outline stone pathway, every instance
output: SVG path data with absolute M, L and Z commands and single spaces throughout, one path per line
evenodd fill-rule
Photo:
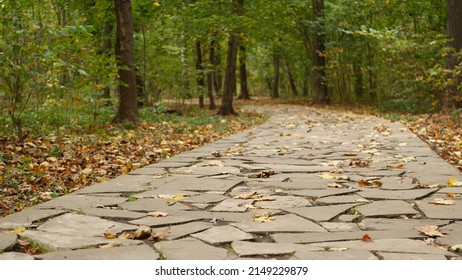
M 461 254 L 453 251 L 449 248 L 462 242 L 462 187 L 446 187 L 449 177 L 462 181 L 460 173 L 439 157 L 425 144 L 400 123 L 391 123 L 378 118 L 296 106 L 263 107 L 272 117 L 267 123 L 259 127 L 138 170 L 110 181 L 92 186 L 0 219 L 0 259 L 277 259 L 393 259 L 397 260 L 414 259 L 461 259 Z M 47 253 L 32 256 L 19 252 L 18 244 L 22 239 L 46 249 Z M 123 238 L 142 226 L 153 232 L 137 239 Z

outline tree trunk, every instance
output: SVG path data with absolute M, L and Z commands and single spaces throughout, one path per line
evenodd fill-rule
M 313 88 L 315 96 L 314 102 L 318 104 L 330 104 L 331 100 L 325 78 L 325 69 L 326 63 L 325 56 L 325 44 L 324 15 L 324 0 L 313 0 L 313 12 L 315 24 L 314 27 L 313 54 L 313 68 L 314 66 L 313 75 L 314 76 L 313 83 Z
M 299 95 L 298 92 L 296 85 L 295 80 L 288 61 L 286 60 L 285 59 L 285 64 L 288 76 L 289 82 L 290 87 L 292 92 L 294 96 L 298 96 Z
M 214 84 L 216 72 L 215 57 L 215 40 L 210 41 L 209 50 L 209 61 L 211 69 L 208 71 L 207 76 L 207 89 L 209 101 L 209 109 L 214 110 L 216 109 L 216 107 L 214 95 Z M 215 92 L 217 92 L 216 86 L 215 88 Z
M 222 104 L 219 110 L 219 114 L 224 115 L 236 115 L 232 104 L 234 95 L 236 91 L 236 63 L 238 50 L 239 40 L 239 36 L 231 33 L 228 44 L 227 65 L 226 63 L 225 78 L 223 92 Z
M 138 123 L 138 106 L 136 80 L 134 61 L 134 45 L 131 0 L 114 0 L 116 20 L 116 38 L 115 53 L 117 61 L 119 80 L 118 93 L 119 91 L 119 105 L 117 114 L 113 121 L 116 123 L 126 121 L 133 123 Z
M 239 60 L 240 68 L 239 66 L 240 82 L 240 86 L 241 90 L 240 94 L 238 98 L 241 99 L 250 100 L 250 96 L 248 88 L 247 72 L 246 67 L 246 50 L 245 46 L 241 43 L 239 46 Z
M 274 55 L 274 81 L 272 94 L 272 98 L 279 98 L 279 89 L 280 71 L 280 54 L 276 52 Z
M 226 67 L 225 74 L 225 79 L 223 87 L 223 97 L 221 106 L 218 113 L 221 115 L 238 115 L 234 110 L 232 103 L 233 103 L 233 97 L 236 92 L 236 73 L 237 57 L 239 46 L 239 38 L 237 34 L 237 30 L 233 30 L 230 35 L 228 45 L 228 50 Z M 237 15 L 242 15 L 244 6 L 244 0 L 233 0 L 234 12 Z
M 462 1 L 458 0 L 447 0 L 447 31 L 450 39 L 449 46 L 454 50 L 447 56 L 446 63 L 448 70 L 453 70 L 457 65 L 461 63 L 460 58 L 458 57 L 456 52 L 460 52 L 462 48 Z M 459 88 L 462 82 L 462 76 L 454 76 L 453 72 L 448 75 L 448 79 L 451 83 L 445 97 L 444 104 L 445 109 L 456 108 L 462 108 L 462 94 Z
M 354 62 L 353 64 L 353 68 L 355 83 L 355 93 L 356 97 L 360 98 L 364 95 L 363 78 L 362 72 L 361 70 L 361 66 L 358 62 Z
M 197 85 L 199 92 L 199 104 L 200 108 L 204 108 L 204 96 L 205 86 L 204 73 L 203 75 L 204 70 L 202 56 L 202 50 L 200 40 L 196 40 L 196 72 L 197 70 L 196 77 Z

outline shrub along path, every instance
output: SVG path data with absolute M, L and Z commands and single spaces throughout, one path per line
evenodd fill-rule
M 459 259 L 462 241 L 462 177 L 454 167 L 440 158 L 422 141 L 401 124 L 375 117 L 288 105 L 266 106 L 248 108 L 263 110 L 273 117 L 264 125 L 145 167 L 108 181 L 91 186 L 0 219 L 0 259 L 18 258 L 53 259 L 237 259 L 241 258 L 314 259 Z

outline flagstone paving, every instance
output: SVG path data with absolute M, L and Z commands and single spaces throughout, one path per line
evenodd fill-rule
M 461 174 L 438 156 L 422 141 L 401 124 L 374 117 L 327 110 L 284 105 L 276 106 L 247 107 L 262 111 L 272 117 L 264 125 L 134 171 L 104 183 L 100 183 L 0 219 L 0 260 L 43 259 L 150 259 L 270 259 L 380 260 L 438 260 L 461 259 L 461 253 L 454 251 L 462 241 L 462 199 Z M 143 236 L 134 236 L 134 230 L 146 226 L 153 231 Z M 22 251 L 26 244 L 43 249 Z

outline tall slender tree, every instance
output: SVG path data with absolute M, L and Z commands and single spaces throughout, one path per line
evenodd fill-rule
M 462 49 L 462 1 L 458 0 L 447 0 L 447 30 L 449 38 L 450 38 L 449 45 L 454 51 L 449 54 L 446 61 L 447 67 L 450 70 L 454 69 L 461 62 L 456 53 Z M 447 92 L 445 100 L 445 108 L 450 108 L 454 107 L 461 108 L 462 106 L 462 94 L 458 86 L 460 86 L 462 82 L 462 77 L 450 74 L 448 78 L 453 81 Z
M 313 88 L 315 95 L 314 103 L 321 104 L 330 104 L 331 100 L 328 89 L 325 79 L 325 68 L 326 64 L 325 53 L 325 28 L 324 20 L 325 22 L 324 9 L 324 0 L 312 0 L 313 8 L 314 25 L 313 48 L 313 65 L 314 69 L 313 72 L 314 76 L 313 83 Z
M 119 83 L 118 89 L 119 95 L 119 104 L 117 114 L 113 121 L 116 122 L 128 121 L 132 123 L 138 123 L 138 106 L 136 80 L 134 61 L 134 40 L 133 31 L 132 8 L 131 0 L 114 0 L 116 20 L 116 36 L 115 53 L 118 67 Z
M 239 46 L 239 36 L 236 30 L 233 30 L 229 36 L 228 45 L 228 49 L 226 67 L 222 103 L 218 113 L 221 115 L 237 115 L 233 107 L 233 98 L 236 91 L 236 77 L 237 57 Z M 233 7 L 235 15 L 241 15 L 244 4 L 244 0 L 233 0 Z

